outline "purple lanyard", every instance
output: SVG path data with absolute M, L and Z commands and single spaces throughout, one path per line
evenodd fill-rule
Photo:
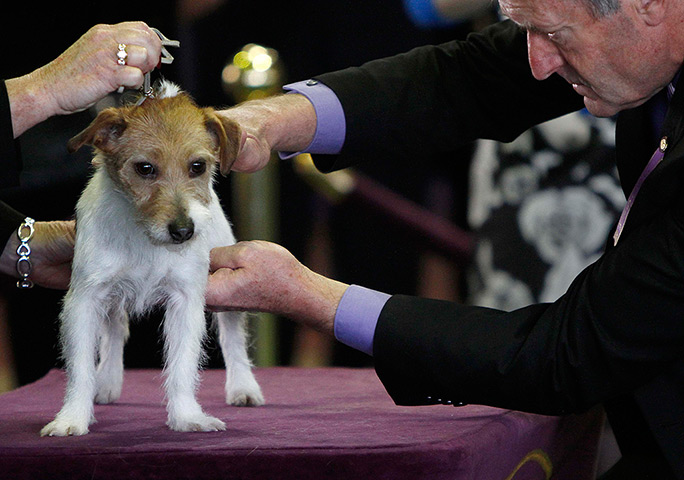
M 622 212 L 613 236 L 614 246 L 616 246 L 620 237 L 629 213 L 635 201 L 637 195 L 644 181 L 662 160 L 668 145 L 666 135 L 661 139 L 659 147 L 654 153 L 638 179 L 632 191 Z M 678 79 L 680 73 L 678 72 L 674 80 L 667 87 L 667 93 L 668 101 L 671 100 L 675 90 L 674 86 Z
M 613 237 L 614 245 L 617 245 L 619 239 L 630 211 L 638 193 L 644 181 L 662 160 L 666 149 L 667 149 L 667 137 L 663 137 L 660 142 L 660 146 L 654 153 L 638 179 L 632 191 L 622 212 Z

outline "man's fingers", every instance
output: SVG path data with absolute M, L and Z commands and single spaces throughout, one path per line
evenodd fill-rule
M 145 24 L 141 22 L 123 22 L 123 23 L 111 26 L 115 40 L 119 43 L 139 48 L 141 52 L 144 51 L 144 56 L 137 57 L 138 65 L 147 70 L 153 69 L 159 62 L 161 55 L 161 41 L 157 35 Z M 127 49 L 129 56 L 135 52 Z M 126 59 L 131 63 L 133 59 Z
M 215 272 L 223 268 L 232 269 L 239 268 L 236 260 L 237 248 L 234 246 L 223 246 L 212 249 L 210 253 L 210 271 Z
M 256 138 L 248 135 L 245 138 L 241 146 L 236 160 L 231 167 L 233 171 L 244 173 L 253 173 L 262 169 L 268 161 L 270 157 L 270 151 L 266 152 Z
M 234 292 L 237 287 L 237 283 L 235 278 L 236 272 L 229 268 L 220 268 L 209 275 L 206 291 L 205 299 L 207 308 L 212 311 L 218 311 L 239 310 L 238 306 L 233 305 Z

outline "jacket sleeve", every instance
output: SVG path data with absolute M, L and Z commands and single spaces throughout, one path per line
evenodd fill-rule
M 347 167 L 362 159 L 446 153 L 481 137 L 510 142 L 532 125 L 583 108 L 582 100 L 563 79 L 556 75 L 542 82 L 533 79 L 527 59 L 525 34 L 509 20 L 470 35 L 465 41 L 455 41 L 437 46 L 419 47 L 407 53 L 315 77 L 336 92 L 344 108 L 347 131 L 344 145 L 340 156 L 315 156 L 315 163 L 323 172 Z
M 595 404 L 628 392 L 652 379 L 682 357 L 684 340 L 684 240 L 684 199 L 680 197 L 672 206 L 653 219 L 638 226 L 575 279 L 566 294 L 554 303 L 535 305 L 509 312 L 402 296 L 392 296 L 381 313 L 375 335 L 374 352 L 377 373 L 395 402 L 408 405 L 436 403 L 436 399 L 489 405 L 544 414 L 560 414 L 583 411 Z

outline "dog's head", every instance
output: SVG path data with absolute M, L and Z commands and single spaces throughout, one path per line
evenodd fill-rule
M 188 95 L 179 91 L 172 85 L 164 84 L 157 89 L 157 94 L 140 105 L 103 110 L 87 128 L 68 142 L 68 148 L 72 153 L 87 144 L 95 148 L 94 166 L 104 168 L 120 192 L 127 196 L 136 209 L 138 221 L 156 244 L 182 243 L 193 237 L 196 228 L 204 221 L 208 221 L 208 207 L 212 197 L 212 181 L 217 168 L 226 176 L 236 157 L 241 134 L 237 124 L 216 114 L 212 108 L 199 108 Z

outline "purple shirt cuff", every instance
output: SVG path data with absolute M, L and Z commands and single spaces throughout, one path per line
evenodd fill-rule
M 390 295 L 352 284 L 345 292 L 338 306 L 334 322 L 334 333 L 337 340 L 349 346 L 372 356 L 375 330 L 379 316 Z
M 301 153 L 328 154 L 339 154 L 345 141 L 346 125 L 343 108 L 336 94 L 328 87 L 316 80 L 307 80 L 286 85 L 282 88 L 289 93 L 298 93 L 303 95 L 313 104 L 317 118 L 317 125 L 313 140 L 307 148 L 300 152 L 279 152 L 280 159 L 289 159 Z

